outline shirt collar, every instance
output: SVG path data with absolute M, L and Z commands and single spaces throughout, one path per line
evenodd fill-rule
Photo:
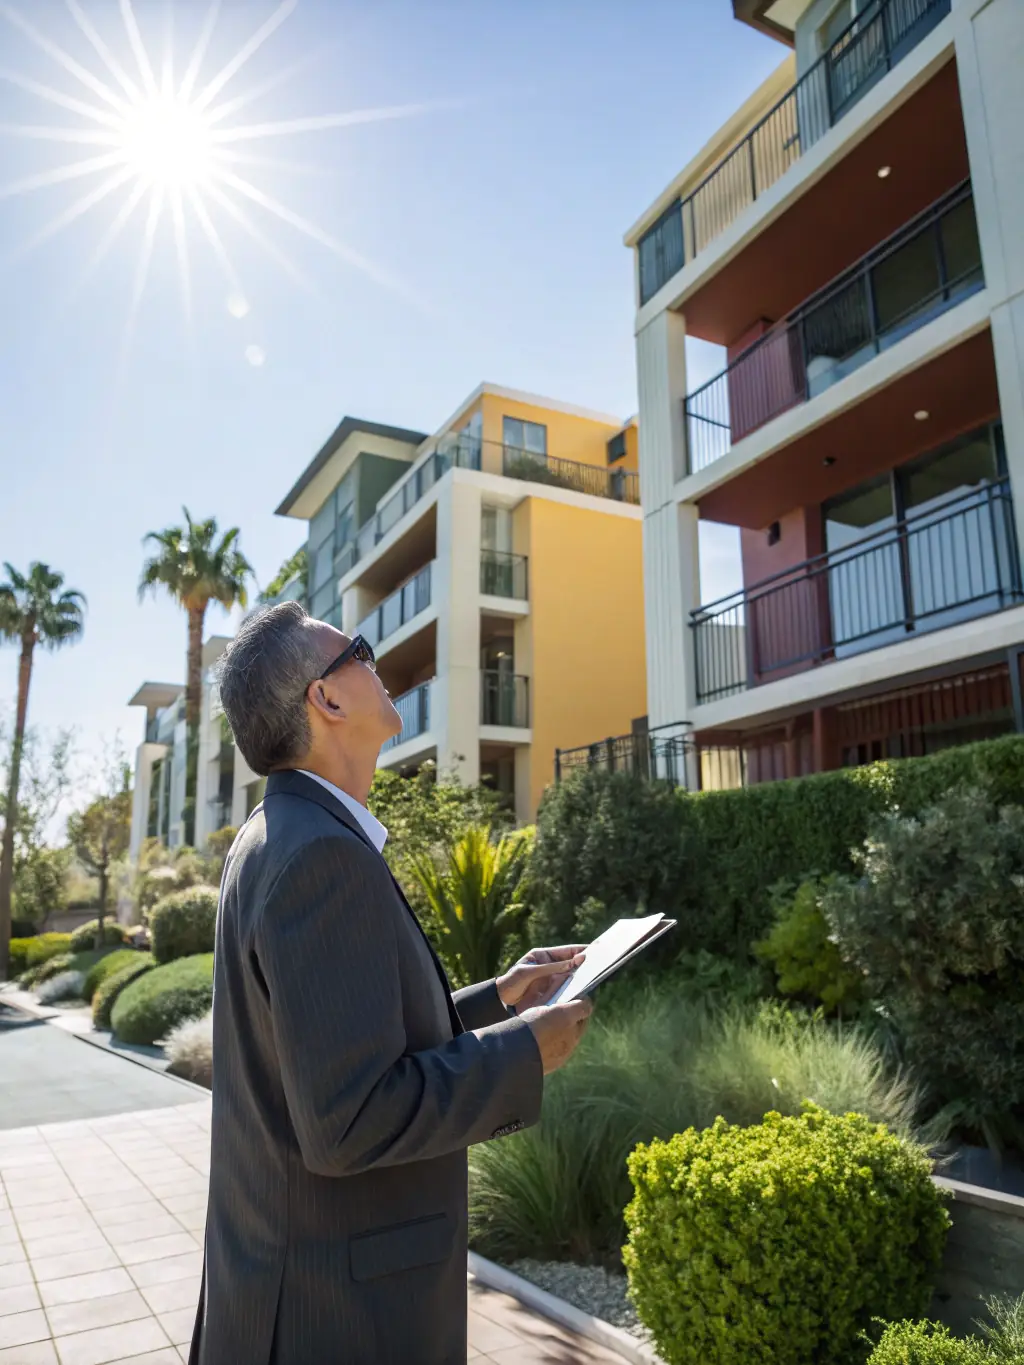
M 354 818 L 363 832 L 377 851 L 382 854 L 388 835 L 386 827 L 364 806 L 334 784 L 317 774 L 308 770 L 295 770 L 317 782 L 339 801 Z

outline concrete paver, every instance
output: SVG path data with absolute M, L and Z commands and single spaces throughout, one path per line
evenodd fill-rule
M 0 1029 L 0 1365 L 178 1365 L 186 1359 L 199 1292 L 209 1155 L 210 1103 L 168 1078 L 95 1049 L 44 1023 Z M 470 1279 L 469 1359 L 479 1365 L 619 1365 L 621 1358 L 564 1330 L 506 1296 L 488 1290 Z

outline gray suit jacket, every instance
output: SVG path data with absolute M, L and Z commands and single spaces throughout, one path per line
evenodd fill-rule
M 539 1051 L 528 1025 L 506 1015 L 493 981 L 452 994 L 441 965 L 385 863 L 342 805 L 315 781 L 296 772 L 271 776 L 263 803 L 246 822 L 227 860 L 222 886 L 215 958 L 212 1150 L 204 1284 L 190 1360 L 195 1365 L 459 1365 L 466 1361 L 467 1147 L 537 1122 L 544 1085 Z

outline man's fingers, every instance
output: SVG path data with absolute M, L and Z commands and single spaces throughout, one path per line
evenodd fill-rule
M 531 979 L 558 974 L 565 975 L 571 971 L 574 965 L 572 961 L 556 961 L 537 963 L 524 963 L 519 965 L 519 969 Z

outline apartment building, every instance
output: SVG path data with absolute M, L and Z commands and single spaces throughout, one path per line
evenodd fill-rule
M 1024 3 L 1004 0 L 733 0 L 735 18 L 768 34 L 789 51 L 779 67 L 647 210 L 625 237 L 636 258 L 640 486 L 643 504 L 650 732 L 683 743 L 690 785 L 757 781 L 918 753 L 1023 727 L 1020 673 L 1024 620 L 1020 556 L 1024 523 Z M 715 601 L 699 580 L 698 539 L 702 521 L 740 528 L 742 588 Z M 687 373 L 687 337 L 720 346 L 721 370 L 703 383 Z
M 378 669 L 403 718 L 403 732 L 381 753 L 381 766 L 409 773 L 428 760 L 468 782 L 487 780 L 513 800 L 520 821 L 533 819 L 541 794 L 553 777 L 555 748 L 581 744 L 595 732 L 614 734 L 645 712 L 644 620 L 637 424 L 485 383 L 466 399 L 438 431 L 427 433 L 345 418 L 276 510 L 308 524 L 308 607 L 312 615 L 370 639 L 378 656 Z
M 156 838 L 167 847 L 176 848 L 185 844 L 185 802 L 187 739 L 184 684 L 144 682 L 127 704 L 146 710 L 144 738 L 136 750 L 132 819 L 129 849 L 130 860 L 136 861 L 145 838 Z M 221 708 L 214 667 L 230 641 L 226 637 L 212 636 L 204 643 L 194 842 L 201 849 L 211 833 L 224 827 L 240 825 L 262 797 L 265 782 L 249 769 L 234 742 Z

